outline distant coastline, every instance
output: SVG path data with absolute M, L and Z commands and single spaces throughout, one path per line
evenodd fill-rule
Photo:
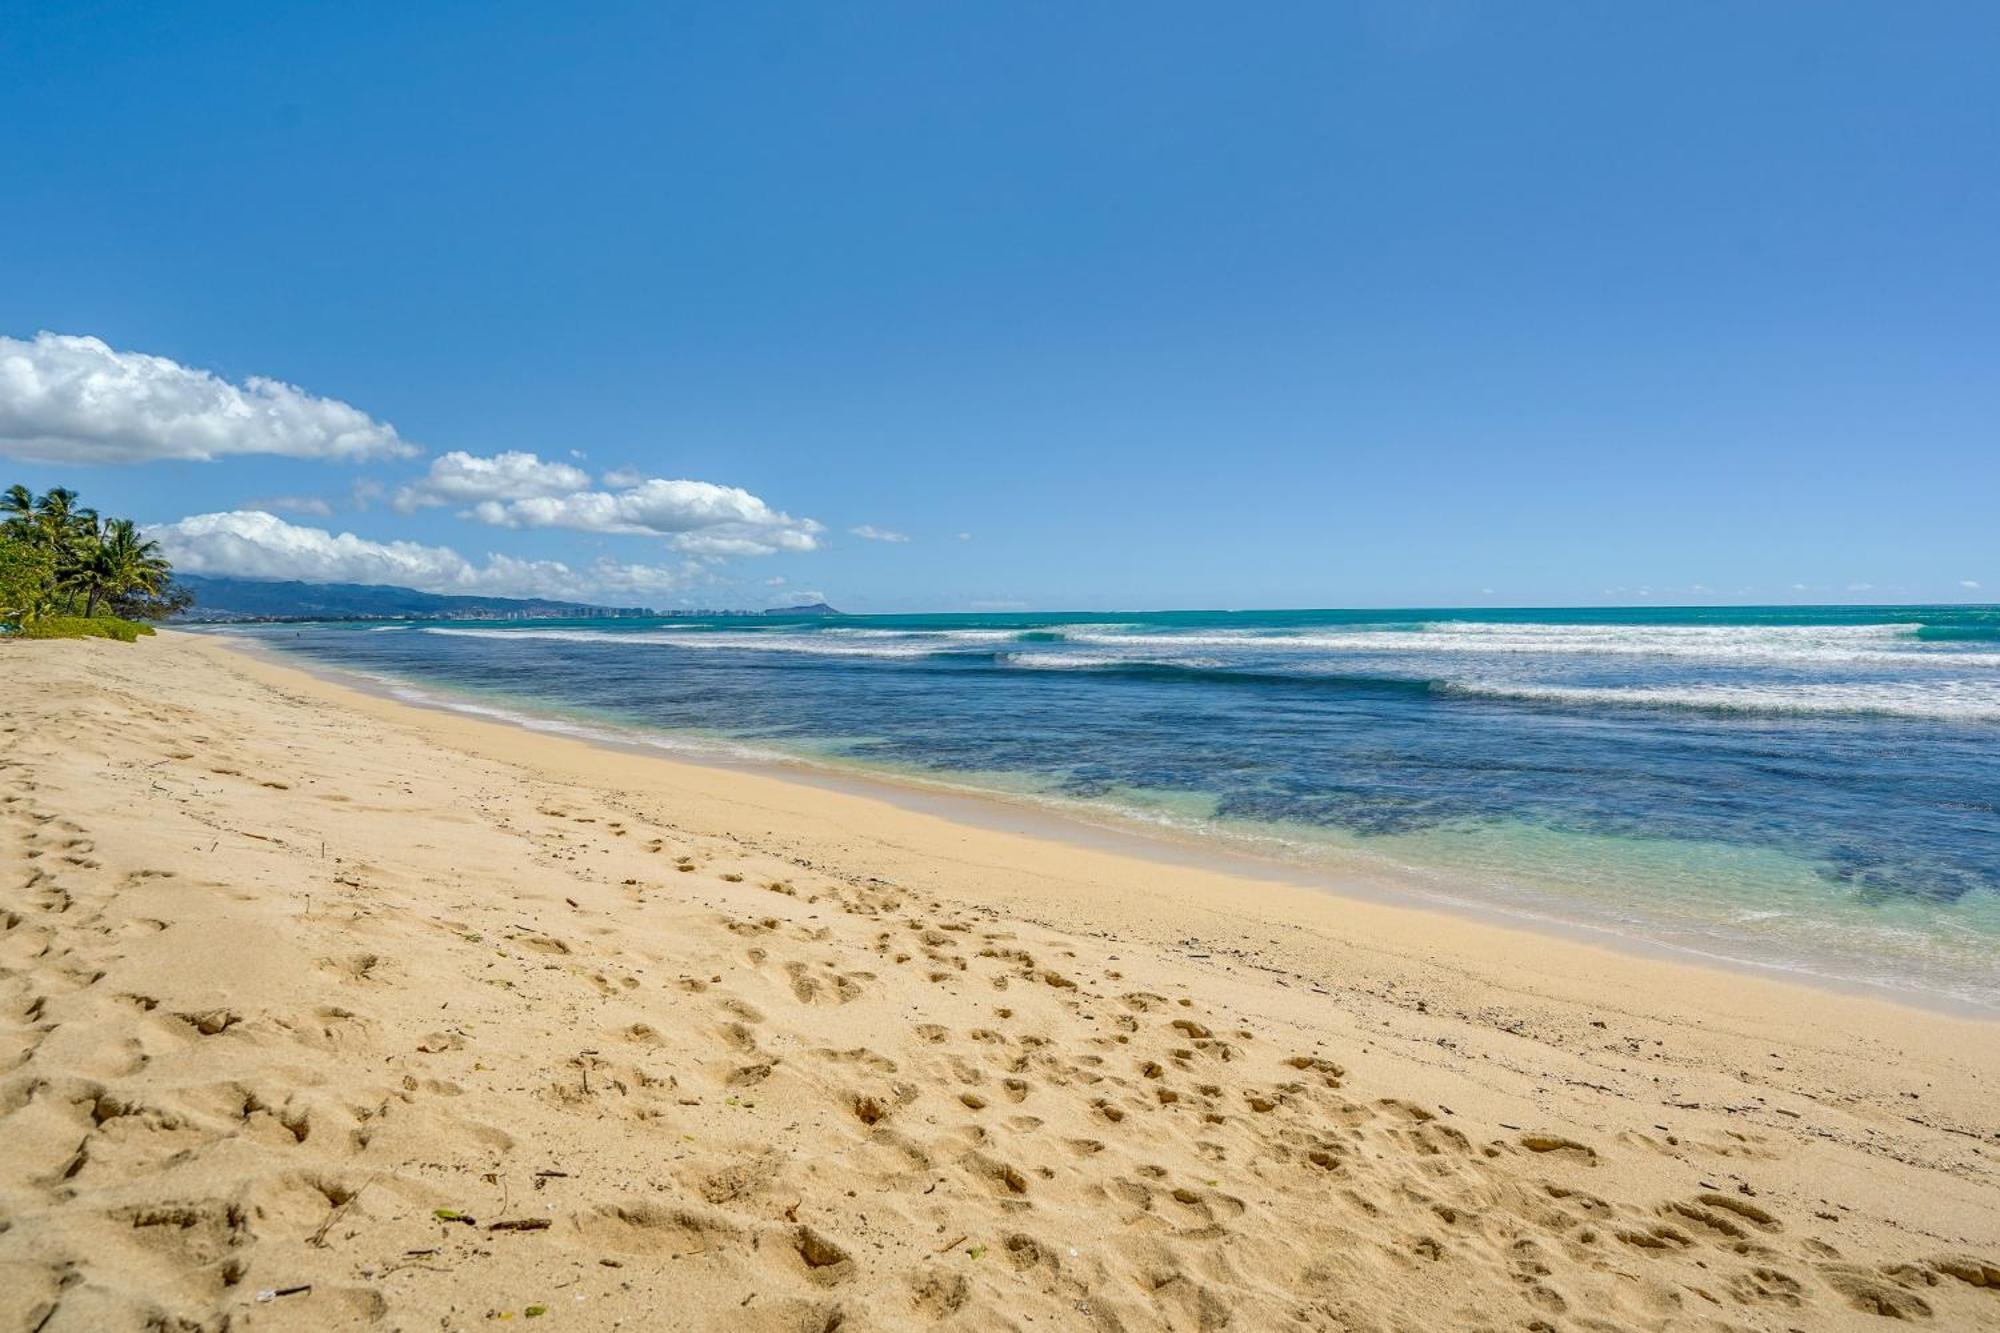
M 843 614 L 823 602 L 759 610 L 731 609 L 664 610 L 636 606 L 618 607 L 549 599 L 433 594 L 395 585 L 320 583 L 182 574 L 177 582 L 193 595 L 194 603 L 174 618 L 177 623 L 193 625 L 224 623 L 340 623 L 390 621 L 537 621 L 542 620 L 786 616 L 836 616 Z

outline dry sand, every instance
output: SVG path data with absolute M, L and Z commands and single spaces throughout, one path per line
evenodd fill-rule
M 139 643 L 0 643 L 0 1329 L 487 1328 L 502 1320 L 591 1329 L 1787 1329 L 2000 1326 L 2000 1046 L 1994 1025 L 949 820 L 864 794 L 632 755 L 373 698 L 190 635 Z

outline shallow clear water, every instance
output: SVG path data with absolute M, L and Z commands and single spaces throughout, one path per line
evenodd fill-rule
M 683 744 L 797 757 L 980 788 L 1174 829 L 1298 861 L 1389 865 L 1436 894 L 1743 961 L 2000 1008 L 2000 608 L 1909 607 L 1507 612 L 1422 610 L 588 621 L 406 626 L 281 626 L 240 631 L 326 663 L 422 687 L 435 697 Z

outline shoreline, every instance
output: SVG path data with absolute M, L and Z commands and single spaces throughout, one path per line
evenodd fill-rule
M 64 1333 L 145 1327 L 470 1330 L 543 1315 L 572 1327 L 731 1330 L 1086 1328 L 1111 1333 L 1292 1327 L 1319 1333 L 1416 1328 L 1875 1329 L 1887 1314 L 1949 1328 L 2000 1328 L 2000 1062 L 1990 1023 L 1351 897 L 959 821 L 872 795 L 639 754 L 362 693 L 230 645 L 172 632 L 140 643 L 0 642 L 0 1326 Z
M 529 700 L 516 712 L 469 698 L 462 702 L 435 686 L 352 670 L 273 648 L 254 638 L 202 632 L 187 635 L 280 670 L 296 672 L 335 689 L 398 705 L 666 763 L 803 785 L 973 827 L 1239 880 L 1273 884 L 1394 910 L 1437 915 L 1502 931 L 1521 932 L 1623 957 L 1691 967 L 1839 996 L 1877 1001 L 1930 1014 L 1985 1023 L 2000 1022 L 2000 1008 L 1942 991 L 1820 971 L 1809 965 L 1735 956 L 1590 920 L 1458 894 L 1432 880 L 1432 872 L 1346 848 L 1330 853 L 1323 864 L 1258 851 L 1221 836 L 1209 837 L 1103 811 L 911 774 L 870 771 L 780 752 L 733 755 L 721 744 L 710 753 L 647 740 L 635 727 L 629 739 L 610 721 L 601 729 L 557 716 L 535 715 Z

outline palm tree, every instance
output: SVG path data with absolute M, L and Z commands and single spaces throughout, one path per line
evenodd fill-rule
M 65 546 L 86 537 L 96 538 L 99 519 L 95 510 L 77 506 L 77 492 L 56 486 L 34 502 L 36 525 L 45 544 L 58 552 Z
M 18 627 L 78 613 L 95 620 L 102 611 L 114 616 L 150 619 L 166 617 L 187 606 L 192 598 L 170 585 L 171 568 L 155 542 L 144 540 L 131 520 L 102 521 L 95 510 L 80 505 L 75 491 L 57 486 L 39 497 L 18 483 L 0 490 L 0 616 Z
M 131 519 L 111 520 L 98 535 L 92 515 L 92 542 L 81 544 L 61 577 L 66 586 L 85 595 L 85 617 L 93 617 L 101 600 L 135 592 L 155 596 L 164 585 L 170 572 L 169 563 L 160 556 L 158 543 L 140 538 Z
M 5 514 L 4 529 L 9 535 L 25 539 L 32 534 L 35 499 L 31 491 L 23 485 L 16 483 L 0 493 L 0 514 Z

